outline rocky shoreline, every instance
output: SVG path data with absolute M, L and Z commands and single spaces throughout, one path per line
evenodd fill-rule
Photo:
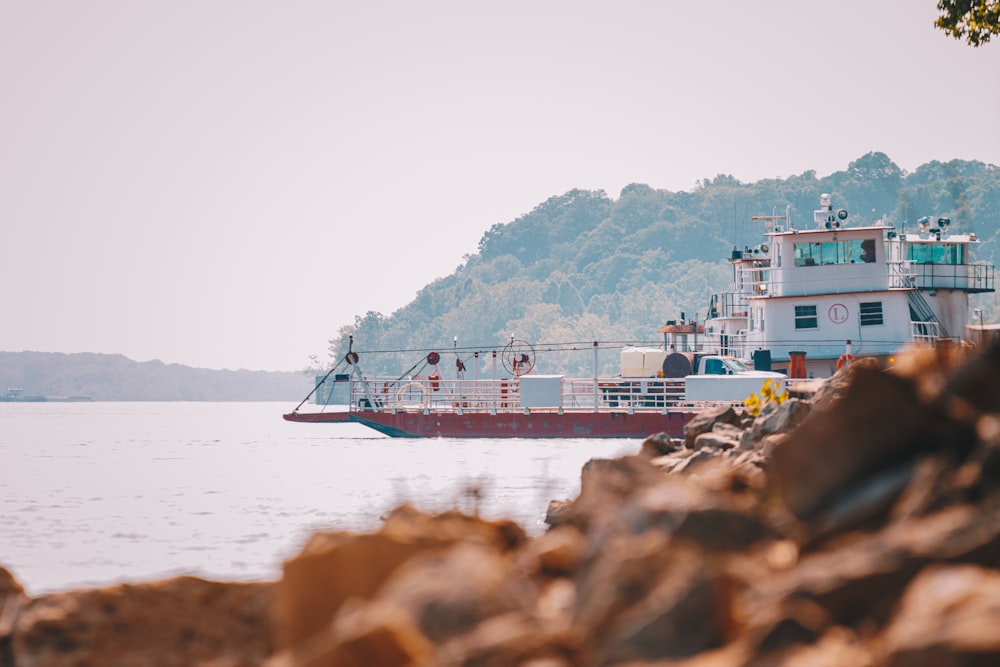
M 756 417 L 726 409 L 706 412 L 689 424 L 684 439 L 648 438 L 637 456 L 590 460 L 582 470 L 579 497 L 550 503 L 547 532 L 533 539 L 512 520 L 489 521 L 455 512 L 429 515 L 407 506 L 396 508 L 373 533 L 316 533 L 275 582 L 225 583 L 191 577 L 29 597 L 12 574 L 0 567 L 0 667 L 126 666 L 291 667 L 414 665 L 560 667 L 599 665 L 731 667 L 835 665 L 908 667 L 1000 664 L 1000 418 L 1000 345 L 970 353 L 954 348 L 917 351 L 886 372 L 865 361 L 855 363 L 815 390 L 797 387 L 789 398 L 766 395 Z

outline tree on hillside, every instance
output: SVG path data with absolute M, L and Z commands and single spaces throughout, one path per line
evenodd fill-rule
M 975 231 L 985 242 L 975 253 L 976 260 L 997 263 L 1000 241 L 1000 167 L 968 160 L 933 161 L 907 174 L 884 153 L 872 151 L 851 162 L 846 169 L 819 179 L 813 170 L 797 176 L 744 183 L 725 175 L 703 180 L 692 192 L 670 192 L 636 182 L 625 187 L 616 201 L 599 191 L 573 190 L 547 200 L 511 222 L 495 225 L 484 234 L 477 253 L 469 255 L 453 275 L 438 279 L 419 290 L 414 301 L 387 316 L 371 312 L 340 329 L 331 347 L 331 360 L 339 360 L 347 348 L 347 337 L 352 334 L 366 374 L 400 375 L 428 350 L 445 351 L 457 344 L 470 349 L 491 350 L 506 343 L 511 332 L 531 342 L 648 340 L 665 321 L 681 316 L 703 320 L 710 294 L 726 288 L 732 275 L 726 260 L 734 247 L 753 247 L 760 243 L 766 226 L 752 216 L 790 213 L 796 228 L 808 229 L 821 193 L 831 193 L 836 207 L 849 210 L 853 225 L 870 221 L 872 209 L 902 230 L 922 216 L 950 217 L 956 231 Z M 996 294 L 981 298 L 985 313 L 1000 312 Z M 397 353 L 366 354 L 378 350 L 404 351 Z
M 1000 33 L 1000 0 L 938 0 L 937 7 L 942 13 L 935 21 L 935 25 L 957 39 L 963 39 L 975 48 L 990 41 L 991 37 Z
M 479 254 L 485 261 L 509 253 L 527 266 L 549 255 L 552 248 L 558 244 L 574 240 L 582 233 L 594 228 L 606 215 L 610 202 L 603 191 L 590 191 L 574 189 L 561 196 L 551 198 L 511 223 L 493 225 L 479 242 Z

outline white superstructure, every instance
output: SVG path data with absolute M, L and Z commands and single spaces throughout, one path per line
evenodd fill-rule
M 854 226 L 846 210 L 834 210 L 829 195 L 823 194 L 811 229 L 795 229 L 788 215 L 753 218 L 765 222 L 767 241 L 756 248 L 734 251 L 730 261 L 734 275 L 729 291 L 713 295 L 704 325 L 704 350 L 733 355 L 747 362 L 766 359 L 777 369 L 787 368 L 795 353 L 804 353 L 807 377 L 829 377 L 844 353 L 885 358 L 911 343 L 961 339 L 969 318 L 969 293 L 993 291 L 994 266 L 971 262 L 970 248 L 978 242 L 974 234 L 951 234 L 948 218 L 920 219 L 917 231 L 897 231 L 884 220 Z

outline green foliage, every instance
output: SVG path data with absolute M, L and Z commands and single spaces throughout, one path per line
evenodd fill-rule
M 1000 34 L 1000 0 L 938 0 L 937 7 L 941 14 L 935 21 L 934 25 L 957 39 L 963 39 L 974 48 L 987 43 L 993 35 Z
M 831 193 L 836 206 L 848 209 L 855 225 L 884 215 L 899 229 L 925 215 L 951 217 L 955 231 L 975 231 L 984 241 L 976 258 L 995 263 L 1000 247 L 1000 168 L 975 161 L 929 162 L 908 175 L 883 153 L 871 152 L 850 163 L 846 169 L 819 179 L 813 170 L 790 178 L 743 183 L 726 174 L 703 180 L 690 192 L 659 191 L 643 184 L 628 185 L 614 201 L 601 191 L 574 190 L 546 201 L 510 223 L 493 225 L 479 243 L 479 250 L 452 274 L 421 289 L 414 301 L 387 317 L 372 311 L 341 328 L 331 344 L 331 357 L 339 360 L 347 350 L 348 337 L 353 335 L 356 352 L 398 350 L 403 352 L 366 356 L 363 368 L 369 373 L 402 375 L 426 352 L 458 353 L 463 359 L 481 349 L 481 373 L 491 373 L 489 351 L 500 350 L 512 334 L 541 348 L 567 342 L 582 342 L 583 348 L 545 356 L 545 366 L 536 372 L 591 373 L 593 341 L 660 343 L 657 328 L 683 314 L 704 320 L 709 294 L 727 288 L 731 275 L 726 259 L 734 247 L 754 246 L 763 241 L 764 224 L 750 220 L 753 215 L 783 214 L 788 207 L 797 226 L 809 227 L 821 193 Z M 618 361 L 615 351 L 602 349 L 601 364 L 614 371 Z M 976 300 L 987 314 L 999 312 L 992 294 Z

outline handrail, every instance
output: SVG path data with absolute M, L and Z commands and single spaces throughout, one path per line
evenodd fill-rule
M 415 378 L 410 380 L 352 379 L 350 409 L 354 411 L 385 410 L 405 411 L 409 410 L 462 412 L 494 412 L 502 410 L 559 411 L 594 410 L 594 378 L 560 378 L 558 391 L 524 400 L 521 380 L 510 379 L 458 380 Z M 598 379 L 598 408 L 603 409 L 619 409 L 625 411 L 665 411 L 684 407 L 684 380 L 676 378 L 631 378 L 609 377 Z M 368 396 L 377 405 L 371 406 Z

